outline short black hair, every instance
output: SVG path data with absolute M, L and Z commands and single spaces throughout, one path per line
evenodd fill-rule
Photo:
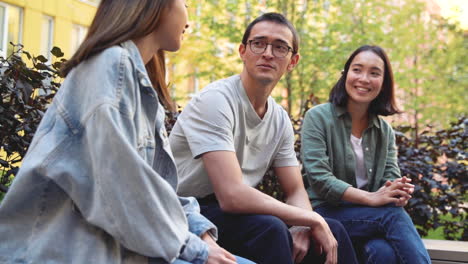
M 384 50 L 380 47 L 375 45 L 363 45 L 354 51 L 345 63 L 344 69 L 340 78 L 331 90 L 329 97 L 329 101 L 335 105 L 345 107 L 347 106 L 348 96 L 346 89 L 346 79 L 351 64 L 354 58 L 360 53 L 366 51 L 370 51 L 380 57 L 384 63 L 384 78 L 381 90 L 379 94 L 371 103 L 368 111 L 374 114 L 386 116 L 392 115 L 401 112 L 396 105 L 394 87 L 394 80 L 392 68 L 388 57 Z
M 246 45 L 252 29 L 255 25 L 256 24 L 263 21 L 269 21 L 277 23 L 283 25 L 287 26 L 289 28 L 293 35 L 292 52 L 293 54 L 297 54 L 299 50 L 299 38 L 298 34 L 296 30 L 292 24 L 286 17 L 279 13 L 269 12 L 271 13 L 266 13 L 258 17 L 249 24 L 246 29 L 243 36 L 242 41 L 242 45 Z

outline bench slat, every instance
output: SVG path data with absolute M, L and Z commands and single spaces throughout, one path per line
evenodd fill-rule
M 438 240 L 422 239 L 425 245 L 434 264 L 451 264 L 468 263 L 468 242 L 458 241 Z

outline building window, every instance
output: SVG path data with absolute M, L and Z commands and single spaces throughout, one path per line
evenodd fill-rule
M 72 55 L 75 53 L 84 39 L 87 33 L 88 29 L 87 27 L 80 25 L 74 24 L 72 30 L 72 34 L 71 41 L 72 41 L 71 45 L 71 49 Z
M 23 12 L 21 8 L 3 3 L 0 2 L 0 56 L 5 57 L 9 55 L 13 52 L 13 47 L 8 43 L 12 42 L 15 44 L 22 43 L 22 26 Z
M 51 56 L 51 52 L 50 52 L 53 47 L 54 24 L 54 20 L 53 17 L 47 16 L 43 16 L 42 23 L 42 31 L 41 48 L 41 52 L 40 54 L 47 58 L 50 62 Z
M 82 2 L 97 6 L 102 1 L 100 0 L 79 0 Z

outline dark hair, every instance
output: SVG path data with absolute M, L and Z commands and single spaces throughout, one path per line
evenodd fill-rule
M 258 17 L 250 23 L 247 27 L 245 31 L 242 39 L 242 43 L 243 45 L 247 45 L 247 41 L 250 36 L 251 31 L 254 26 L 258 23 L 264 21 L 268 21 L 276 23 L 287 26 L 289 28 L 293 35 L 292 52 L 292 54 L 297 54 L 299 50 L 299 37 L 297 31 L 289 20 L 281 14 L 272 12 L 270 13 L 266 13 Z
M 102 0 L 98 7 L 94 18 L 92 22 L 87 35 L 78 49 L 72 57 L 61 67 L 61 75 L 65 77 L 71 70 L 82 62 L 110 47 L 119 44 L 128 40 L 144 37 L 154 31 L 159 25 L 161 16 L 164 10 L 170 8 L 172 0 Z M 162 103 L 170 110 L 175 110 L 165 82 L 165 70 L 164 51 L 159 51 L 145 66 L 152 84 L 157 92 Z
M 371 113 L 386 116 L 392 115 L 401 112 L 396 105 L 394 87 L 394 79 L 391 65 L 387 55 L 381 47 L 373 45 L 363 45 L 354 51 L 345 63 L 344 69 L 340 78 L 331 90 L 329 97 L 329 101 L 335 105 L 344 107 L 347 105 L 348 97 L 346 90 L 346 79 L 351 64 L 354 58 L 360 53 L 366 51 L 370 51 L 380 57 L 384 63 L 384 79 L 380 93 L 371 103 L 368 110 Z

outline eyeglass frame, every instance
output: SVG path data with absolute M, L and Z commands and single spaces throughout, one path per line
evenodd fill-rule
M 286 54 L 284 56 L 280 57 L 275 54 L 273 46 L 273 43 L 265 41 L 261 40 L 263 39 L 259 39 L 253 38 L 255 39 L 248 40 L 247 42 L 249 46 L 251 51 L 255 54 L 263 54 L 267 49 L 268 45 L 271 45 L 272 47 L 272 55 L 277 58 L 285 58 L 289 53 L 290 52 L 294 53 L 293 48 L 288 45 L 284 42 L 283 41 L 279 41 L 286 44 L 283 44 L 288 48 L 288 50 Z M 265 42 L 266 44 L 265 49 L 264 47 L 263 51 L 256 53 L 252 48 L 252 42 L 255 41 Z

